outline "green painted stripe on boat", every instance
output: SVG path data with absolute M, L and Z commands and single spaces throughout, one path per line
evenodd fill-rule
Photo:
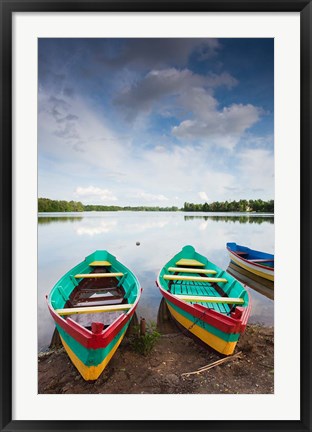
M 66 343 L 79 359 L 87 366 L 96 366 L 100 364 L 107 356 L 114 347 L 116 343 L 122 335 L 126 332 L 129 322 L 121 329 L 121 330 L 112 340 L 105 348 L 93 349 L 88 349 L 82 345 L 77 341 L 69 335 L 57 324 L 56 325 L 61 337 L 63 338 Z
M 240 333 L 233 333 L 229 334 L 224 332 L 219 329 L 216 328 L 211 325 L 200 320 L 196 322 L 196 326 L 197 325 L 224 340 L 227 342 L 237 342 L 240 336 Z M 166 300 L 171 307 L 178 313 L 182 315 L 189 320 L 193 322 L 194 322 L 194 316 L 193 316 L 187 312 L 186 312 L 172 303 L 166 299 Z

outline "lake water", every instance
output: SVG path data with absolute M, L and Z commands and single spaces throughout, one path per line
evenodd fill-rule
M 141 299 L 137 309 L 137 316 L 156 323 L 161 301 L 161 295 L 155 283 L 158 273 L 164 264 L 186 244 L 192 244 L 198 252 L 206 256 L 217 265 L 226 270 L 230 262 L 225 243 L 230 241 L 270 253 L 274 253 L 274 217 L 270 215 L 215 213 L 149 212 L 128 212 L 47 213 L 39 214 L 38 223 L 38 350 L 46 349 L 50 343 L 54 328 L 54 323 L 48 311 L 45 296 L 62 276 L 66 272 L 84 259 L 89 254 L 98 249 L 106 249 L 135 273 L 143 289 Z M 251 289 L 253 283 L 247 279 L 242 282 L 248 286 L 252 301 L 252 312 L 248 322 L 274 325 L 274 303 L 271 296 L 263 295 L 257 286 Z

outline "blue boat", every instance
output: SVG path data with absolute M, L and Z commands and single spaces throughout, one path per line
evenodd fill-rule
M 274 255 L 267 253 L 251 249 L 245 246 L 238 245 L 233 242 L 228 242 L 226 245 L 231 261 L 235 263 L 242 268 L 250 272 L 268 280 L 274 281 Z

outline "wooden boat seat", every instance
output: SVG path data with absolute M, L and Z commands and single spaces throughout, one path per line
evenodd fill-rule
M 244 299 L 240 298 L 222 297 L 203 296 L 185 295 L 175 295 L 175 297 L 182 300 L 192 302 L 202 302 L 215 303 L 236 304 L 244 304 Z
M 243 255 L 241 256 L 245 255 L 248 255 L 248 252 L 240 251 L 233 251 L 234 253 L 238 255 Z
M 118 305 L 113 305 L 86 307 L 70 308 L 56 309 L 55 312 L 60 315 L 68 315 L 79 314 L 88 313 L 90 314 L 102 312 L 113 312 L 118 311 L 127 310 L 132 308 L 133 304 L 116 304 Z
M 190 266 L 199 267 L 203 267 L 206 265 L 194 259 L 181 259 L 175 263 L 177 264 L 175 265 L 182 266 Z
M 214 270 L 206 269 L 198 269 L 175 267 L 170 267 L 169 266 L 168 271 L 175 272 L 191 273 L 206 274 L 214 274 L 218 273 Z
M 167 274 L 163 276 L 164 281 L 165 280 L 177 280 L 190 281 L 209 282 L 224 282 L 224 283 L 228 282 L 228 280 L 224 278 L 207 277 L 197 276 L 191 276 L 171 275 L 167 275 Z
M 73 277 L 77 278 L 95 278 L 112 277 L 120 277 L 124 275 L 123 273 L 119 272 L 117 273 L 92 273 L 82 274 L 78 274 Z
M 102 266 L 106 267 L 111 266 L 111 263 L 108 261 L 94 261 L 88 265 L 94 267 L 98 266 Z

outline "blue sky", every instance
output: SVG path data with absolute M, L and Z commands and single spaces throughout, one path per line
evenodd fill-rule
M 274 39 L 212 39 L 184 38 L 162 39 L 39 39 L 38 72 L 38 157 L 39 169 L 38 188 L 40 197 L 80 201 L 84 204 L 182 206 L 185 201 L 197 203 L 245 199 L 274 199 Z

